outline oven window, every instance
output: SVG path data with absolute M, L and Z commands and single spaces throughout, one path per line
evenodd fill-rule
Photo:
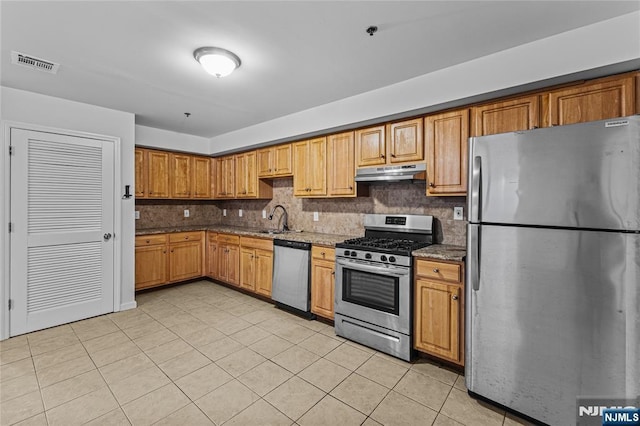
M 399 314 L 399 278 L 344 268 L 343 271 L 343 290 L 342 299 L 345 301 L 397 315 Z

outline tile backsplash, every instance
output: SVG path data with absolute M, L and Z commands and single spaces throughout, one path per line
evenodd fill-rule
M 167 226 L 219 224 L 263 228 L 276 228 L 281 214 L 280 208 L 276 213 L 273 222 L 262 218 L 262 211 L 266 210 L 268 215 L 276 204 L 282 204 L 288 211 L 290 228 L 313 232 L 360 236 L 364 233 L 363 218 L 366 213 L 393 214 L 421 214 L 432 215 L 435 219 L 436 241 L 447 244 L 466 245 L 466 221 L 453 221 L 453 206 L 466 206 L 466 197 L 425 197 L 425 183 L 387 183 L 370 185 L 368 197 L 349 198 L 315 199 L 297 198 L 293 196 L 293 178 L 282 178 L 273 180 L 273 200 L 240 200 L 195 202 L 138 200 L 135 209 L 140 211 L 140 219 L 136 221 L 137 229 Z M 190 218 L 183 218 L 183 212 L 185 208 L 190 208 Z M 314 212 L 318 212 L 319 221 L 313 222 Z M 227 217 L 222 216 L 222 209 L 227 209 Z M 243 210 L 243 216 L 239 217 L 239 209 Z

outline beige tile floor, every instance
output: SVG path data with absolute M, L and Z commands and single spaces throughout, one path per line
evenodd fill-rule
M 0 342 L 0 425 L 7 425 L 144 425 L 338 425 L 506 425 L 525 424 L 522 420 L 493 407 L 479 403 L 467 395 L 462 376 L 424 360 L 406 363 L 336 336 L 332 327 L 317 321 L 308 321 L 277 309 L 270 304 L 208 281 L 202 281 L 138 294 L 138 309 L 106 315 L 13 338 Z

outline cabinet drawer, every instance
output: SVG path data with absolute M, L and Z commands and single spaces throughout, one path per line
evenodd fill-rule
M 202 231 L 196 231 L 194 232 L 182 232 L 169 234 L 169 243 L 175 243 L 187 241 L 198 241 L 202 239 Z
M 313 245 L 312 248 L 312 258 L 322 260 L 335 261 L 335 249 L 333 248 L 321 246 L 317 246 Z
M 239 244 L 240 238 L 238 235 L 224 234 L 218 234 L 218 236 L 217 241 L 221 243 L 234 244 Z
M 162 245 L 166 244 L 167 240 L 167 234 L 156 234 L 152 235 L 144 235 L 135 237 L 135 246 L 138 247 L 156 245 Z
M 214 243 L 217 242 L 218 234 L 214 232 L 207 232 L 207 238 L 210 243 Z
M 446 263 L 424 260 L 418 260 L 416 264 L 416 272 L 417 276 L 422 277 L 448 281 L 455 282 L 461 282 L 461 265 L 459 264 Z
M 240 245 L 243 247 L 249 247 L 262 250 L 269 251 L 273 251 L 273 241 L 270 239 L 266 239 L 247 237 L 240 237 Z

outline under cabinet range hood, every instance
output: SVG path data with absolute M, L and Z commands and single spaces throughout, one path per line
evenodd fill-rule
M 362 168 L 356 169 L 355 182 L 369 182 L 373 183 L 378 182 L 421 181 L 425 181 L 426 177 L 426 164 L 423 163 L 419 164 L 391 166 Z

